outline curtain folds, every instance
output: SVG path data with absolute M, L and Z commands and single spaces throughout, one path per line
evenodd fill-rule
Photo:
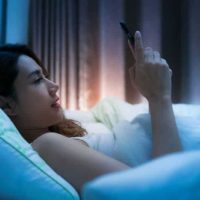
M 79 109 L 87 109 L 92 107 L 101 99 L 106 96 L 117 96 L 122 99 L 125 99 L 124 68 L 123 41 L 123 34 L 119 27 L 119 23 L 123 17 L 123 5 L 122 0 L 109 1 L 105 0 L 100 1 L 86 0 L 32 0 L 30 7 L 30 44 L 33 49 L 42 60 L 44 64 L 49 71 L 53 81 L 57 82 L 60 86 L 59 94 L 61 99 L 61 103 L 64 108 Z
M 132 56 L 128 48 L 126 38 L 120 28 L 119 21 L 126 21 L 132 31 L 141 30 L 143 35 L 145 46 L 150 46 L 161 52 L 161 54 L 168 62 L 173 71 L 173 102 L 195 103 L 199 101 L 200 95 L 200 84 L 198 84 L 200 71 L 199 64 L 199 51 L 200 41 L 199 36 L 200 2 L 197 0 L 182 0 L 178 1 L 170 0 L 166 1 L 162 0 L 64 0 L 30 0 L 30 32 L 29 43 L 34 50 L 42 60 L 44 64 L 50 72 L 52 80 L 56 82 L 60 85 L 60 89 L 59 94 L 61 98 L 61 103 L 64 108 L 73 109 L 89 109 L 105 96 L 116 96 L 129 102 L 133 103 L 137 103 L 141 101 L 141 97 L 136 88 L 132 87 L 129 79 L 128 68 L 133 65 Z

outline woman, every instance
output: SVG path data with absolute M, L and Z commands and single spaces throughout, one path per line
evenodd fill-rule
M 51 81 L 46 76 L 46 72 L 38 59 L 31 50 L 26 47 L 19 45 L 7 45 L 0 48 L 0 104 L 2 109 L 6 112 L 25 139 L 32 144 L 33 147 L 48 164 L 59 174 L 68 181 L 79 191 L 80 191 L 83 184 L 102 174 L 128 169 L 128 166 L 118 161 L 97 152 L 89 148 L 85 142 L 79 140 L 75 140 L 70 136 L 79 136 L 84 135 L 85 130 L 72 121 L 64 119 L 63 112 L 59 104 L 59 99 L 56 94 L 58 90 L 58 85 Z M 130 46 L 136 61 L 135 66 L 130 71 L 131 79 L 149 102 L 150 111 L 152 122 L 153 142 L 152 157 L 156 157 L 162 155 L 172 152 L 179 151 L 181 147 L 178 136 L 171 101 L 171 72 L 165 60 L 161 58 L 158 52 L 154 51 L 150 48 L 143 48 L 142 39 L 139 31 L 135 33 L 135 50 Z

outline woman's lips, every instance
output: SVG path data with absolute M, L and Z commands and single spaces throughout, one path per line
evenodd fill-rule
M 51 107 L 56 108 L 60 108 L 60 104 L 57 102 L 51 105 L 53 106 Z
M 52 104 L 51 107 L 56 108 L 60 108 L 61 107 L 59 102 L 59 98 L 55 101 L 56 102 Z

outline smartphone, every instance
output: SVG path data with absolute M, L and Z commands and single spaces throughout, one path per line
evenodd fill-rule
M 129 30 L 127 27 L 127 26 L 124 22 L 120 22 L 121 27 L 126 34 L 128 38 L 128 39 L 131 43 L 133 46 L 134 48 L 135 44 L 134 46 L 135 41 L 134 40 L 134 36 Z

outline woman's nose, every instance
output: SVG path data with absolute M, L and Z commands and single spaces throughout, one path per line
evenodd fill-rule
M 55 95 L 59 88 L 58 84 L 56 84 L 56 83 L 51 81 L 49 89 L 49 93 L 52 95 Z

